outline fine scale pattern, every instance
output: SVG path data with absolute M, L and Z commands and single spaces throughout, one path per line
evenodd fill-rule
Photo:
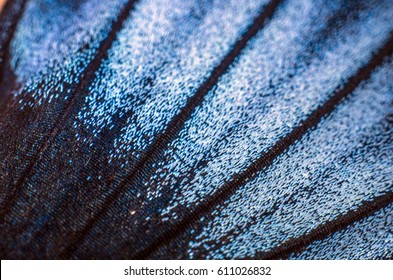
M 6 2 L 0 21 L 0 258 L 91 259 L 151 258 L 200 259 L 349 259 L 393 258 L 393 1 L 251 0 L 110 0 L 16 0 Z

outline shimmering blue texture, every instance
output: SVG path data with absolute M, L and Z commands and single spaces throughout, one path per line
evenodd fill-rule
M 292 255 L 291 259 L 373 259 L 376 255 L 380 258 L 388 259 L 392 258 L 393 246 L 393 205 L 379 211 L 374 215 L 358 222 L 350 226 L 346 229 L 335 233 L 324 240 L 314 242 L 301 253 Z
M 309 133 L 302 143 L 297 144 L 275 161 L 271 168 L 263 172 L 241 189 L 222 206 L 217 208 L 211 215 L 215 217 L 198 237 L 190 243 L 190 257 L 195 249 L 206 244 L 211 258 L 240 257 L 251 256 L 257 252 L 269 249 L 292 237 L 299 236 L 321 224 L 357 207 L 362 202 L 391 190 L 393 178 L 393 161 L 391 129 L 384 119 L 385 116 L 393 113 L 392 98 L 393 85 L 390 80 L 393 73 L 391 61 L 373 75 L 372 81 L 356 91 L 351 99 L 339 106 L 333 115 L 322 122 L 316 130 Z M 230 232 L 230 241 L 216 250 L 209 251 L 209 247 Z M 257 222 L 246 226 L 251 219 Z M 302 161 L 296 160 L 301 156 Z
M 388 36 L 388 31 L 393 27 L 390 23 L 390 11 L 383 6 L 359 14 L 359 20 L 355 20 L 351 25 L 342 27 L 312 53 L 309 58 L 310 62 L 304 65 L 305 61 L 297 61 L 301 55 L 308 56 L 304 52 L 307 45 L 317 40 L 325 22 L 319 20 L 324 14 L 331 15 L 336 12 L 334 5 L 321 10 L 322 5 L 314 6 L 309 2 L 289 1 L 277 14 L 276 18 L 252 43 L 229 73 L 223 77 L 214 90 L 209 93 L 203 106 L 197 109 L 193 116 L 185 125 L 179 136 L 172 144 L 167 156 L 145 184 L 151 196 L 160 196 L 160 190 L 167 191 L 166 187 L 176 186 L 176 177 L 182 178 L 181 187 L 174 190 L 175 194 L 168 208 L 163 211 L 164 216 L 175 218 L 177 213 L 174 209 L 178 204 L 195 205 L 206 196 L 215 192 L 223 182 L 227 181 L 235 173 L 240 172 L 282 137 L 288 133 L 315 108 L 327 99 L 337 85 L 337 80 L 346 78 L 353 74 L 357 68 L 370 59 L 374 47 L 378 47 Z M 349 51 L 354 59 L 342 64 Z M 188 174 L 192 171 L 194 175 L 185 179 L 177 174 Z M 370 33 L 370 28 L 375 25 L 384 26 Z M 304 25 L 311 26 L 307 33 L 303 33 Z
M 63 98 L 67 96 L 64 85 L 78 82 L 81 74 L 93 56 L 101 40 L 107 36 L 114 17 L 126 0 L 120 0 L 110 1 L 106 3 L 98 0 L 70 1 L 32 0 L 27 3 L 25 11 L 11 44 L 11 64 L 19 81 L 27 85 L 20 90 L 27 90 L 32 93 L 28 101 L 21 100 L 20 104 L 40 105 L 45 99 Z M 31 96 L 36 100 L 31 101 Z M 43 83 L 45 87 L 40 87 Z
M 87 98 L 87 104 L 78 115 L 79 119 L 74 125 L 84 125 L 94 135 L 98 133 L 105 127 L 114 128 L 113 115 L 125 119 L 123 128 L 115 141 L 111 157 L 116 158 L 126 158 L 125 163 L 133 162 L 151 143 L 155 134 L 161 133 L 173 117 L 202 83 L 227 52 L 235 41 L 267 1 L 180 1 L 142 1 L 119 35 L 118 40 L 110 51 L 108 60 L 104 61 L 91 88 L 91 93 Z
M 127 241 L 104 245 L 100 238 L 107 230 L 114 233 L 119 226 L 133 240 L 139 228 L 159 218 L 165 223 L 181 218 L 185 209 L 191 209 L 218 190 L 233 175 L 245 168 L 279 139 L 285 135 L 314 109 L 331 95 L 337 84 L 351 75 L 370 58 L 372 54 L 387 38 L 391 29 L 389 2 L 373 7 L 372 2 L 349 23 L 343 22 L 324 39 L 324 32 L 328 28 L 326 18 L 331 17 L 341 8 L 339 3 L 330 2 L 326 4 L 304 1 L 288 1 L 277 13 L 270 24 L 254 39 L 239 60 L 208 95 L 203 105 L 198 107 L 177 138 L 170 145 L 161 162 L 157 162 L 153 169 L 139 185 L 130 186 L 129 191 L 119 198 L 113 209 L 108 211 L 98 229 L 90 235 L 85 247 L 80 247 L 80 252 L 92 246 L 90 242 L 94 240 L 105 246 L 103 250 L 119 250 L 127 248 Z M 258 197 L 258 193 L 277 191 L 285 186 L 283 181 L 273 181 L 273 183 L 261 191 L 256 183 L 234 197 L 237 206 L 233 208 L 226 204 L 222 208 L 227 211 L 224 219 L 218 211 L 211 214 L 215 219 L 196 239 L 189 242 L 189 257 L 200 257 L 200 247 L 209 248 L 210 257 L 224 257 L 228 258 L 252 256 L 255 250 L 268 249 L 282 241 L 274 234 L 264 236 L 261 224 L 255 223 L 256 238 L 247 228 L 234 234 L 240 241 L 220 246 L 220 237 L 243 225 L 248 218 L 241 213 L 234 215 L 238 210 L 257 209 L 264 201 L 254 201 L 251 197 Z M 388 170 L 381 168 L 378 182 L 370 192 L 375 192 L 378 186 L 385 191 L 391 188 L 385 183 L 391 181 Z M 383 106 L 387 106 L 391 94 L 389 84 L 389 71 L 380 85 L 385 91 Z M 289 231 L 293 236 L 305 232 L 305 228 L 300 226 Z M 299 183 L 287 173 L 289 187 L 294 188 Z M 224 227 L 231 216 L 234 220 L 232 229 Z M 355 206 L 349 202 L 343 206 L 342 213 Z M 269 238 L 271 243 L 261 244 L 258 238 Z M 359 202 L 366 198 L 355 194 L 352 199 Z M 309 227 L 318 225 L 318 220 L 309 220 Z M 308 52 L 309 45 L 318 44 L 312 53 Z M 154 221 L 151 227 L 146 226 L 146 232 L 154 231 Z M 330 141 L 320 148 L 329 151 Z M 133 196 L 143 202 L 141 206 L 133 200 Z M 384 113 L 377 110 L 373 112 L 384 118 Z M 384 167 L 389 167 L 389 159 L 384 159 Z M 217 252 L 207 245 L 213 243 L 212 247 L 218 247 Z M 341 189 L 341 183 L 330 181 L 336 185 Z M 303 158 L 299 152 L 294 158 Z M 278 174 L 273 172 L 271 181 Z M 369 112 L 361 112 L 366 118 Z M 300 209 L 306 206 L 299 202 Z M 225 231 L 220 235 L 221 226 Z M 245 240 L 249 233 L 250 241 Z M 352 59 L 346 61 L 349 54 Z M 327 214 L 326 218 L 335 218 Z M 375 24 L 381 28 L 374 29 Z M 385 67 L 384 72 L 391 68 Z M 162 215 L 158 218 L 157 211 Z M 251 211 L 250 216 L 256 215 Z
M 392 120 L 393 66 L 392 57 L 374 65 L 370 78 L 356 73 L 372 61 L 391 38 L 393 30 L 393 1 L 348 1 L 292 0 L 282 1 L 270 14 L 271 2 L 267 0 L 212 0 L 68 1 L 28 0 L 5 55 L 1 57 L 0 87 L 7 89 L 1 94 L 0 131 L 0 200 L 1 212 L 0 231 L 4 237 L 0 244 L 7 257 L 56 258 L 203 258 L 212 259 L 257 257 L 305 235 L 328 222 L 337 221 L 350 210 L 357 210 L 365 203 L 392 192 L 393 172 Z M 393 248 L 379 239 L 391 235 L 391 205 L 366 218 L 359 218 L 344 230 L 333 232 L 323 240 L 311 242 L 291 258 L 387 258 Z M 284 139 L 344 88 L 355 81 L 361 80 L 336 107 L 292 143 Z M 279 151 L 272 162 L 249 172 L 249 167 L 263 158 L 278 143 L 286 148 Z M 255 19 L 267 10 L 262 24 Z M 246 36 L 253 27 L 258 29 L 250 39 Z M 216 68 L 224 62 L 231 61 L 228 67 Z M 212 84 L 204 83 L 216 75 L 217 79 Z M 191 99 L 202 91 L 201 100 Z M 229 191 L 225 187 L 232 182 L 235 187 Z M 243 48 L 230 59 L 235 48 Z M 1 38 L 9 34 L 1 29 Z M 346 248 L 341 240 L 349 240 Z

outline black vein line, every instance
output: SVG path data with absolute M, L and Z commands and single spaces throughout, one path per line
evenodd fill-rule
M 370 216 L 376 212 L 388 206 L 393 203 L 393 192 L 389 192 L 376 197 L 370 201 L 364 201 L 357 209 L 351 210 L 335 219 L 327 222 L 318 226 L 309 232 L 295 238 L 292 238 L 266 252 L 261 252 L 249 259 L 284 259 L 289 258 L 292 253 L 299 253 L 305 249 L 309 245 L 315 241 L 324 239 L 334 233 L 338 231 L 346 229 L 350 225 L 356 222 L 364 219 Z
M 344 99 L 350 95 L 361 82 L 369 79 L 372 73 L 384 60 L 388 56 L 393 52 L 393 37 L 391 33 L 389 38 L 385 44 L 375 53 L 371 59 L 352 76 L 348 79 L 343 87 L 337 87 L 330 98 L 316 109 L 303 121 L 287 135 L 278 141 L 264 154 L 250 165 L 246 170 L 241 173 L 236 174 L 215 193 L 197 206 L 194 211 L 187 212 L 182 220 L 175 224 L 158 237 L 141 251 L 135 253 L 131 258 L 140 259 L 148 258 L 159 247 L 169 243 L 173 239 L 187 229 L 192 223 L 197 222 L 204 213 L 213 210 L 215 206 L 222 204 L 228 199 L 242 186 L 257 176 L 259 172 L 272 165 L 273 161 L 290 147 L 298 141 L 310 130 L 316 127 L 321 120 L 329 115 Z M 157 232 L 162 232 L 158 229 Z
M 53 126 L 43 138 L 43 139 L 35 154 L 17 182 L 14 189 L 3 208 L 0 212 L 1 216 L 0 221 L 2 222 L 10 211 L 16 198 L 22 190 L 23 185 L 35 163 L 41 154 L 49 145 L 51 140 L 56 134 L 60 128 L 62 123 L 67 119 L 69 113 L 79 96 L 86 92 L 102 62 L 108 56 L 108 51 L 112 46 L 118 33 L 122 28 L 124 23 L 128 18 L 135 3 L 139 0 L 129 0 L 122 9 L 117 19 L 113 23 L 107 37 L 101 42 L 94 57 L 87 66 L 85 70 L 81 75 L 80 82 L 75 86 L 70 94 L 70 98 L 65 107 L 60 113 Z
M 340 25 L 345 26 L 351 24 L 359 15 L 360 12 L 365 10 L 364 4 L 357 7 L 342 5 L 341 9 L 331 14 L 327 19 L 326 26 L 322 29 L 312 33 L 310 38 L 311 38 L 306 47 L 299 51 L 293 68 L 296 70 L 290 72 L 280 80 L 280 83 L 285 83 L 293 78 L 294 76 L 299 75 L 303 72 L 303 69 L 298 69 L 300 64 L 307 68 L 313 60 L 313 55 L 317 49 L 320 51 L 324 49 L 324 45 L 329 38 L 337 35 L 336 32 L 340 30 Z M 203 155 L 203 159 L 192 169 L 199 170 L 205 167 L 211 159 L 212 153 L 214 151 L 209 151 Z M 189 181 L 192 181 L 195 177 L 197 173 L 191 171 L 187 176 Z M 223 141 L 222 136 L 216 141 L 218 142 Z M 308 37 L 302 37 L 303 41 Z M 273 89 L 276 85 L 272 84 Z
M 0 23 L 3 24 L 6 22 L 10 22 L 9 26 L 0 26 L 1 30 L 0 31 L 2 33 L 6 33 L 6 35 L 1 39 L 0 44 L 2 47 L 2 51 L 4 54 L 4 50 L 9 48 L 9 44 L 13 37 L 16 30 L 17 25 L 24 12 L 24 10 L 28 1 L 26 0 L 15 0 L 13 1 L 7 1 L 0 15 Z M 8 28 L 10 30 L 4 30 L 4 28 Z
M 9 26 L 1 26 L 1 33 L 6 33 L 2 39 L 1 37 L 0 45 L 1 49 L 0 50 L 1 61 L 0 70 L 0 90 L 4 82 L 4 74 L 7 62 L 9 61 L 9 53 L 10 45 L 15 33 L 16 29 L 21 18 L 24 13 L 25 8 L 28 1 L 26 0 L 21 0 L 19 1 L 7 1 L 0 16 L 0 23 L 10 22 Z M 10 30 L 2 30 L 7 27 Z M 1 92 L 0 95 L 1 98 Z
M 248 43 L 268 22 L 281 2 L 281 0 L 272 0 L 266 5 L 247 30 L 236 42 L 231 50 L 213 70 L 208 79 L 201 85 L 193 96 L 189 98 L 186 104 L 182 109 L 180 113 L 174 117 L 168 124 L 166 130 L 155 139 L 146 152 L 130 171 L 130 175 L 126 177 L 106 200 L 101 208 L 97 213 L 86 225 L 86 226 L 76 233 L 73 238 L 75 241 L 69 245 L 61 255 L 61 258 L 69 258 L 88 233 L 106 212 L 109 207 L 113 204 L 125 189 L 129 180 L 132 180 L 139 175 L 141 169 L 152 162 L 156 158 L 158 153 L 164 149 L 178 134 L 197 106 L 201 105 L 206 95 L 217 83 L 222 75 L 226 73 L 230 67 L 242 52 Z

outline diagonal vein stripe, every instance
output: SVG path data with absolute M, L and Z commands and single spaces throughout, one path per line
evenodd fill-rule
M 292 252 L 300 252 L 308 245 L 315 241 L 324 239 L 333 233 L 343 229 L 355 222 L 370 216 L 376 212 L 388 206 L 393 203 L 393 192 L 389 192 L 380 196 L 379 196 L 372 200 L 363 202 L 357 209 L 348 211 L 348 212 L 334 220 L 325 223 L 318 226 L 309 232 L 295 238 L 290 239 L 276 247 L 266 252 L 257 253 L 253 259 L 279 259 L 288 258 Z
M 236 190 L 255 177 L 259 172 L 272 164 L 275 158 L 282 154 L 292 145 L 301 139 L 309 130 L 314 128 L 322 119 L 330 114 L 342 100 L 349 96 L 356 87 L 363 81 L 369 79 L 373 71 L 383 62 L 384 58 L 390 55 L 393 51 L 393 37 L 391 34 L 389 38 L 386 42 L 374 55 L 370 61 L 362 67 L 352 76 L 348 79 L 343 87 L 336 88 L 333 95 L 323 104 L 311 113 L 301 124 L 296 127 L 288 134 L 277 142 L 264 154 L 249 166 L 244 172 L 234 175 L 231 180 L 192 211 L 186 214 L 182 220 L 172 226 L 154 241 L 141 251 L 135 254 L 133 258 L 140 259 L 146 258 L 162 245 L 168 243 L 181 232 L 188 228 L 188 226 L 198 220 L 205 212 L 210 211 L 217 205 L 221 204 L 234 194 Z
M 1 216 L 0 220 L 3 221 L 5 217 L 9 212 L 13 205 L 14 201 L 20 192 L 24 183 L 35 163 L 45 149 L 50 146 L 51 140 L 58 132 L 64 120 L 67 119 L 69 111 L 71 110 L 78 97 L 86 91 L 90 85 L 101 63 L 107 56 L 108 51 L 112 46 L 118 33 L 123 27 L 123 25 L 129 16 L 134 6 L 137 1 L 131 0 L 125 4 L 116 21 L 112 25 L 108 35 L 100 44 L 93 59 L 88 65 L 80 80 L 80 83 L 74 87 L 69 99 L 63 111 L 59 115 L 53 126 L 44 137 L 35 154 L 30 161 L 28 165 L 15 185 L 14 189 L 7 198 L 4 206 L 1 212 Z
M 272 0 L 255 19 L 247 30 L 237 41 L 231 50 L 213 70 L 209 77 L 188 101 L 179 114 L 174 117 L 169 123 L 165 131 L 159 136 L 154 141 L 141 159 L 135 165 L 128 176 L 121 182 L 117 188 L 108 198 L 101 209 L 86 225 L 83 229 L 76 233 L 72 240 L 76 240 L 62 253 L 61 258 L 68 258 L 75 250 L 89 232 L 106 212 L 108 208 L 112 205 L 125 189 L 130 181 L 134 180 L 141 170 L 150 165 L 164 151 L 166 147 L 177 135 L 191 115 L 195 108 L 201 105 L 206 95 L 217 83 L 222 75 L 225 74 L 250 41 L 267 23 L 273 15 L 281 1 L 277 0 Z

